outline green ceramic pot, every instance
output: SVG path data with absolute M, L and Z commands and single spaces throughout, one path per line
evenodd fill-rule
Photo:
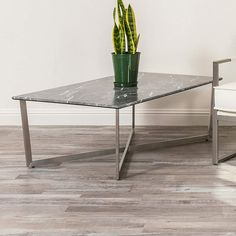
M 136 87 L 138 82 L 137 83 L 139 67 L 140 56 L 140 52 L 135 53 L 137 54 L 127 54 L 129 53 L 123 54 L 118 54 L 112 53 L 113 64 L 115 77 L 115 81 L 114 83 L 115 87 Z

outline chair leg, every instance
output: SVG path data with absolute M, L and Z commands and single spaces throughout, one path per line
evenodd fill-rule
M 213 112 L 213 120 L 212 124 L 213 122 L 213 127 L 212 148 L 213 149 L 212 152 L 212 161 L 214 165 L 218 165 L 219 161 L 219 136 L 218 131 L 219 121 L 217 116 L 217 112 L 215 109 Z
M 213 132 L 212 128 L 213 130 L 213 120 L 214 104 L 214 88 L 212 83 L 211 101 L 210 110 L 209 120 L 208 129 L 208 137 L 207 141 L 212 141 Z

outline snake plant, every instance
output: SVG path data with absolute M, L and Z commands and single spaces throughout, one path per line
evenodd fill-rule
M 114 9 L 113 13 L 114 25 L 113 31 L 112 33 L 113 43 L 115 54 L 124 54 L 128 52 L 130 54 L 135 54 L 137 51 L 138 44 L 140 35 L 137 35 L 136 23 L 134 10 L 133 9 L 131 5 L 129 5 L 126 9 L 123 0 L 117 0 L 117 5 Z M 116 18 L 118 14 L 118 25 L 116 22 Z

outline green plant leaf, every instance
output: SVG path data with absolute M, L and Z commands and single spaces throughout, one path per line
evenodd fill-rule
M 133 9 L 130 4 L 128 7 L 128 20 L 130 28 L 132 33 L 132 37 L 134 41 L 136 47 L 136 43 L 138 40 L 137 32 L 136 28 L 136 25 L 135 14 Z
M 120 53 L 123 54 L 125 53 L 126 49 L 125 33 L 125 31 L 122 25 L 120 25 L 119 28 L 120 45 Z
M 126 13 L 126 9 L 124 4 L 122 0 L 117 0 L 117 2 L 121 9 L 123 14 L 123 17 L 125 17 Z
M 115 23 L 113 30 L 112 37 L 113 39 L 113 43 L 115 54 L 119 54 L 121 52 L 120 41 L 120 35 L 119 30 L 116 24 Z
M 116 9 L 115 7 L 113 11 L 113 15 L 114 25 L 112 35 L 113 43 L 115 54 L 117 54 L 121 52 L 120 34 L 119 28 L 118 27 L 116 23 Z
M 137 41 L 135 43 L 135 50 L 137 53 L 138 43 L 139 45 L 140 34 L 139 34 L 137 38 Z
M 120 6 L 118 2 L 117 3 L 117 8 L 118 14 L 119 24 L 123 26 L 124 25 L 123 18 L 121 12 Z
M 124 54 L 126 50 L 125 32 L 124 21 L 124 16 L 122 16 L 121 7 L 118 0 L 117 1 L 117 10 L 118 12 L 119 26 L 120 40 L 121 54 Z M 123 2 L 121 2 L 122 7 L 123 6 Z
M 128 45 L 128 52 L 131 54 L 135 54 L 136 50 L 134 41 L 132 36 L 132 32 L 129 24 L 128 17 L 128 10 L 126 10 L 125 28 L 127 37 Z
M 114 24 L 116 24 L 116 6 L 113 11 L 113 16 Z

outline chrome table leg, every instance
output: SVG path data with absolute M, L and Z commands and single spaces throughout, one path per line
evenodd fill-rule
M 133 136 L 134 136 L 135 124 L 135 107 L 133 104 L 132 109 L 132 128 L 127 141 L 126 145 L 122 154 L 119 152 L 122 151 L 120 147 L 120 123 L 119 118 L 120 116 L 119 109 L 116 109 L 116 146 L 115 151 L 116 149 L 116 179 L 119 180 L 120 178 L 120 173 L 122 169 L 125 159 L 127 156 Z
M 24 101 L 20 101 L 21 116 L 22 122 L 23 133 L 24 143 L 25 154 L 26 162 L 26 166 L 29 167 L 33 167 L 32 162 L 32 157 L 31 146 L 30 137 L 28 121 L 27 108 L 26 102 Z
M 116 109 L 116 179 L 119 180 L 120 178 L 119 174 L 120 172 L 119 163 L 120 165 L 120 130 L 119 113 L 119 109 Z
M 132 108 L 132 128 L 134 131 L 135 127 L 135 105 L 133 105 Z

